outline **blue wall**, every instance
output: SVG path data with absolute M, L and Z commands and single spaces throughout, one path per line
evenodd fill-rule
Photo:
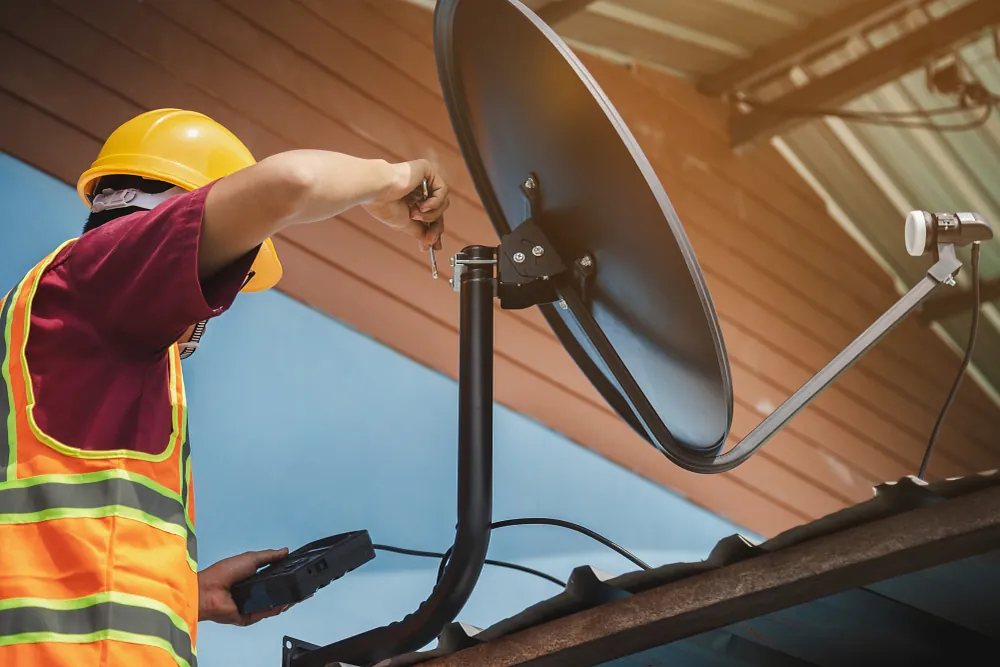
M 322 536 L 353 529 L 368 529 L 376 541 L 418 549 L 445 550 L 454 534 L 457 388 L 454 381 L 406 358 L 342 324 L 274 292 L 242 296 L 229 314 L 211 323 L 201 349 L 184 367 L 189 389 L 201 566 L 248 549 L 295 547 Z M 612 538 L 654 564 L 703 558 L 717 540 L 740 529 L 611 463 L 523 416 L 498 405 L 495 420 L 495 516 L 500 519 L 534 514 L 577 521 Z M 280 639 L 285 633 L 319 644 L 398 619 L 413 610 L 431 589 L 437 562 L 381 553 L 377 559 L 284 615 L 246 629 L 200 624 L 200 664 L 279 665 Z M 86 215 L 72 188 L 0 153 L 0 199 L 5 206 L 0 247 L 0 284 L 6 289 L 60 242 L 79 233 Z M 574 533 L 546 527 L 513 527 L 495 533 L 490 556 L 536 567 L 564 579 L 575 565 L 591 564 L 613 574 L 630 570 L 629 563 Z M 460 620 L 482 628 L 558 591 L 554 585 L 520 573 L 488 568 Z

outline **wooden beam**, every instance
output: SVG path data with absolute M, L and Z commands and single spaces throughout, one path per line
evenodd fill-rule
M 536 14 L 550 26 L 554 27 L 555 25 L 584 10 L 596 0 L 554 0 L 540 9 Z
M 748 59 L 740 61 L 721 72 L 703 77 L 696 83 L 699 91 L 706 95 L 717 96 L 739 89 L 744 85 L 796 64 L 802 57 L 819 52 L 831 45 L 845 40 L 863 25 L 881 21 L 918 4 L 920 0 L 869 0 L 846 8 L 831 16 L 815 20 L 804 29 L 775 44 L 763 47 Z
M 972 310 L 975 305 L 975 300 L 972 291 L 968 289 L 957 292 L 947 293 L 927 299 L 922 306 L 918 314 L 919 319 L 927 323 L 938 321 L 957 314 Z M 1000 300 L 1000 277 L 987 281 L 983 281 L 980 286 L 981 294 L 981 304 L 985 304 L 991 301 Z
M 785 109 L 799 109 L 812 110 L 837 107 L 900 77 L 924 63 L 945 53 L 961 41 L 1000 23 L 1000 3 L 995 0 L 975 0 L 963 7 L 907 35 L 883 48 L 864 56 L 827 76 L 806 85 L 780 98 L 776 104 Z M 743 115 L 734 114 L 730 121 L 731 143 L 736 149 L 754 141 L 765 140 L 807 120 L 801 117 L 792 117 L 766 105 Z
M 1000 488 L 994 487 L 857 526 L 672 583 L 514 633 L 464 651 L 424 663 L 425 667 L 511 667 L 530 664 L 534 667 L 587 667 L 604 663 L 716 629 L 871 584 L 995 550 L 1000 542 Z

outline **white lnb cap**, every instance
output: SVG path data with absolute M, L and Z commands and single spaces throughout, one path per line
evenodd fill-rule
M 922 211 L 912 211 L 906 216 L 905 227 L 905 243 L 908 254 L 915 257 L 923 255 L 926 249 L 928 220 L 928 214 Z

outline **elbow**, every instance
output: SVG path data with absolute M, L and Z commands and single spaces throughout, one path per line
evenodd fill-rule
M 293 201 L 300 201 L 307 198 L 315 188 L 317 180 L 317 176 L 311 165 L 295 162 L 283 165 L 281 173 L 279 188 L 284 198 Z

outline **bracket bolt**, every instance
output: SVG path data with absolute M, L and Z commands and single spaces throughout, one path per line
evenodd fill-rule
M 512 258 L 514 262 L 519 264 L 524 262 L 526 258 L 525 254 L 521 252 L 516 252 Z
M 454 278 L 449 278 L 448 282 L 450 287 L 454 288 L 455 284 Z
M 541 245 L 537 245 L 532 248 L 532 254 L 536 257 L 540 257 L 544 254 L 545 250 Z
M 584 267 L 590 267 L 593 263 L 592 258 L 588 255 L 586 255 L 580 259 L 580 265 Z
M 956 282 L 953 276 L 949 275 L 943 280 L 944 284 L 950 287 L 956 286 Z
M 559 308 L 563 310 L 567 310 L 568 309 L 568 305 L 566 301 L 564 299 L 560 299 L 558 303 Z
M 533 190 L 536 186 L 536 182 L 533 177 L 528 177 L 524 183 L 524 187 L 529 190 Z

